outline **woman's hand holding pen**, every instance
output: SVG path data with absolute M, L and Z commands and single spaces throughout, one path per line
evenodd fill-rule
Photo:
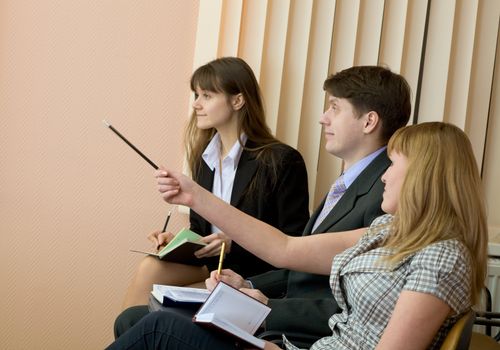
M 257 300 L 266 305 L 268 304 L 269 298 L 266 297 L 261 291 L 257 289 L 241 288 L 239 290 L 244 293 Z
M 219 275 L 217 270 L 211 272 L 210 277 L 205 280 L 205 284 L 208 290 L 213 290 L 219 281 L 222 281 L 227 284 L 258 300 L 263 303 L 267 305 L 269 298 L 264 295 L 260 290 L 251 288 L 251 285 L 238 274 L 233 271 L 229 269 L 223 269 Z
M 222 281 L 227 284 L 237 289 L 244 288 L 251 288 L 251 285 L 240 275 L 236 273 L 230 269 L 222 269 L 220 275 L 219 275 L 217 270 L 215 270 L 210 273 L 210 277 L 205 280 L 205 285 L 208 290 L 213 290 L 219 281 Z
M 225 242 L 225 254 L 229 253 L 231 248 L 231 239 L 221 232 L 219 232 L 203 237 L 202 241 L 208 244 L 202 248 L 195 252 L 196 257 L 200 258 L 207 257 L 218 256 L 221 250 L 222 242 Z
M 173 233 L 169 232 L 156 231 L 151 233 L 146 237 L 154 244 L 156 250 L 159 250 L 173 239 L 174 235 Z

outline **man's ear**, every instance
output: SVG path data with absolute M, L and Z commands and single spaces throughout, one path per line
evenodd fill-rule
M 372 133 L 380 127 L 381 127 L 382 120 L 380 118 L 377 112 L 373 111 L 369 111 L 364 117 L 363 133 L 368 134 Z
M 240 92 L 239 94 L 231 96 L 231 104 L 233 108 L 235 111 L 239 110 L 244 106 L 245 102 L 245 100 L 242 94 Z

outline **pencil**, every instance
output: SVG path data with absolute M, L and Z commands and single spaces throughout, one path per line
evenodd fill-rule
M 103 123 L 110 129 L 126 143 L 135 151 L 146 161 L 156 170 L 158 170 L 158 166 L 153 162 L 146 156 L 136 147 L 129 141 L 117 130 L 110 124 L 105 120 L 103 120 Z
M 172 211 L 170 210 L 168 213 L 165 223 L 162 230 L 162 233 L 165 232 L 171 216 Z
M 172 211 L 170 210 L 168 213 L 165 223 L 161 232 L 165 232 L 171 216 Z M 157 245 L 157 250 L 159 250 L 161 246 L 159 245 Z
M 220 255 L 218 267 L 217 274 L 217 276 L 220 276 L 222 267 L 223 259 L 224 261 L 225 245 L 225 241 L 222 242 L 222 243 Z

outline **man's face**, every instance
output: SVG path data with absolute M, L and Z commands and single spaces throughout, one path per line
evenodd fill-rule
M 363 129 L 365 122 L 364 116 L 357 115 L 352 104 L 346 99 L 328 95 L 329 106 L 320 119 L 320 123 L 323 127 L 325 138 L 325 147 L 328 152 L 338 157 L 343 159 L 347 162 L 353 162 L 358 160 L 356 158 L 361 148 L 364 134 Z

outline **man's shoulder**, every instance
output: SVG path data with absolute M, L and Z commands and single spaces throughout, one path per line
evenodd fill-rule
M 390 160 L 385 149 L 380 154 L 375 157 L 366 167 L 365 170 L 368 169 L 378 169 L 385 170 L 390 164 Z
M 380 179 L 383 174 L 390 164 L 390 161 L 385 150 L 384 150 L 368 164 L 362 172 L 357 176 L 352 185 L 354 185 L 353 188 L 364 190 L 367 192 L 378 182 L 381 183 Z

